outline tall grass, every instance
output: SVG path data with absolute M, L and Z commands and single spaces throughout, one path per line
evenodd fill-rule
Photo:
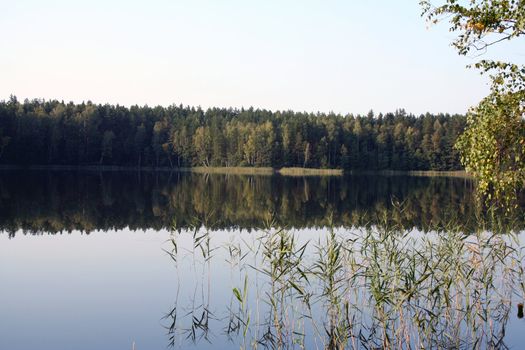
M 193 167 L 188 169 L 192 172 L 208 174 L 222 174 L 229 175 L 227 174 L 236 175 L 273 175 L 275 172 L 273 168 L 269 167 Z
M 332 169 L 310 168 L 300 168 L 296 167 L 286 168 L 287 167 L 276 170 L 280 175 L 287 176 L 339 176 L 343 175 L 343 169 Z
M 211 174 L 252 175 L 270 175 L 279 174 L 285 176 L 338 176 L 343 175 L 343 169 L 331 169 L 309 168 L 284 168 L 276 169 L 269 167 L 193 167 L 188 169 L 189 171 L 197 173 Z
M 320 233 L 316 242 L 304 239 L 294 232 L 276 228 L 274 219 L 267 220 L 266 228 L 246 235 L 237 235 L 220 247 L 215 247 L 201 235 L 188 232 L 198 244 L 185 251 L 193 258 L 209 263 L 214 259 L 213 252 L 224 251 L 233 275 L 230 302 L 225 317 L 202 313 L 202 309 L 210 310 L 204 299 L 200 304 L 207 307 L 194 306 L 185 315 L 192 315 L 176 321 L 174 328 L 185 329 L 188 334 L 205 333 L 211 322 L 227 324 L 223 332 L 240 348 L 264 348 L 287 349 L 298 348 L 349 349 L 432 349 L 450 348 L 465 349 L 494 349 L 504 347 L 505 329 L 514 300 L 522 301 L 524 293 L 523 277 L 523 257 L 517 235 L 513 233 L 501 234 L 482 230 L 472 234 L 465 234 L 452 224 L 446 230 L 425 234 L 405 229 L 386 215 L 383 224 L 358 230 L 329 229 Z M 198 284 L 206 281 L 204 273 L 201 281 L 192 281 Z M 402 203 L 397 209 L 402 216 Z M 198 336 L 189 336 L 195 342 Z

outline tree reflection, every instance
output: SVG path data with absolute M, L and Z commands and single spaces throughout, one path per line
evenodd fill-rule
M 311 228 L 328 226 L 330 213 L 334 226 L 348 228 L 381 225 L 386 216 L 389 222 L 395 222 L 405 228 L 414 228 L 425 232 L 445 227 L 448 222 L 456 220 L 464 232 L 475 232 L 479 227 L 484 211 L 476 206 L 472 181 L 460 178 L 389 176 L 307 177 L 204 175 L 200 174 L 137 172 L 85 172 L 5 171 L 0 174 L 0 228 L 13 236 L 19 229 L 26 233 L 60 233 L 80 230 L 88 233 L 94 230 L 122 229 L 128 227 L 132 230 L 159 229 L 171 228 L 175 219 L 177 228 L 185 229 L 193 225 L 193 218 L 209 217 L 203 224 L 212 229 L 255 229 L 263 227 L 266 213 L 273 212 L 277 226 L 284 228 Z M 504 216 L 516 228 L 523 227 L 523 212 L 511 218 Z M 400 204 L 404 205 L 402 212 L 391 210 Z M 495 222 L 483 220 L 489 229 Z M 503 217 L 497 214 L 492 219 L 497 222 Z

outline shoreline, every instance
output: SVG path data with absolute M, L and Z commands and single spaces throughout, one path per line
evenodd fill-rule
M 344 174 L 357 175 L 371 175 L 398 176 L 412 176 L 431 177 L 435 176 L 450 177 L 467 178 L 472 179 L 473 175 L 468 173 L 464 170 L 445 170 L 441 171 L 431 170 L 388 170 L 368 171 L 349 171 Z
M 29 165 L 25 166 L 19 165 L 0 165 L 0 170 L 27 170 L 32 171 L 36 170 L 59 171 L 130 171 L 163 172 L 183 172 L 203 174 L 244 175 L 257 175 L 268 176 L 277 175 L 293 177 L 316 176 L 333 176 L 356 175 L 409 176 L 421 176 L 425 177 L 440 176 L 451 177 L 472 178 L 472 175 L 463 170 L 447 171 L 423 170 L 402 171 L 398 170 L 350 170 L 346 171 L 340 169 L 307 168 L 289 167 L 279 168 L 263 167 L 203 167 L 205 166 L 175 168 L 165 167 L 147 167 L 125 166 L 97 165 Z

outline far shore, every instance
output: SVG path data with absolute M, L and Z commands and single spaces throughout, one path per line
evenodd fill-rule
M 381 170 L 377 171 L 349 171 L 344 173 L 356 175 L 361 174 L 369 174 L 378 175 L 376 174 L 392 176 L 401 175 L 417 176 L 430 177 L 435 176 L 452 177 L 469 178 L 473 178 L 472 174 L 468 173 L 464 170 L 443 171 L 427 170 L 414 170 L 410 171 L 390 170 Z
M 356 170 L 345 171 L 341 169 L 286 167 L 278 169 L 269 167 L 207 167 L 203 166 L 174 168 L 166 167 L 144 167 L 122 166 L 100 165 L 81 165 L 77 166 L 69 165 L 29 165 L 25 166 L 17 165 L 0 165 L 0 170 L 40 170 L 63 171 L 146 171 L 173 172 L 190 172 L 204 174 L 259 175 L 263 175 L 268 176 L 272 175 L 291 176 L 332 176 L 355 175 L 376 175 L 395 176 L 399 175 L 420 176 L 440 176 L 470 178 L 473 176 L 463 170 L 451 171 L 423 171 L 419 170 L 415 171 L 381 170 L 376 171 Z

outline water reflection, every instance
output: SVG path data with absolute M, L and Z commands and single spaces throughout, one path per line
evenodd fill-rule
M 169 173 L 133 172 L 79 172 L 3 171 L 0 175 L 0 229 L 13 235 L 19 230 L 29 233 L 57 233 L 78 230 L 85 231 L 129 228 L 135 230 L 191 227 L 195 221 L 203 222 L 209 229 L 247 229 L 262 228 L 267 213 L 273 213 L 277 226 L 285 228 L 301 228 L 326 227 L 330 215 L 336 226 L 351 227 L 367 227 L 382 223 L 386 217 L 405 227 L 426 231 L 444 227 L 453 220 L 460 223 L 465 232 L 475 232 L 479 227 L 479 211 L 474 201 L 472 181 L 460 178 L 391 176 L 368 176 L 295 178 L 276 176 L 236 176 Z M 523 227 L 523 214 L 512 222 L 516 228 Z M 396 204 L 403 204 L 404 211 L 392 211 Z
M 523 342 L 519 321 L 523 316 L 523 239 L 517 232 L 524 228 L 523 211 L 507 216 L 482 211 L 475 203 L 471 181 L 459 178 L 390 176 L 311 177 L 307 178 L 207 175 L 181 173 L 4 171 L 0 173 L 0 229 L 5 231 L 0 249 L 1 267 L 0 278 L 7 287 L 0 290 L 2 312 L 7 321 L 0 328 L 0 346 L 12 349 L 37 347 L 43 349 L 66 349 L 93 333 L 101 336 L 78 348 L 117 348 L 137 340 L 137 349 L 162 347 L 207 349 L 254 348 L 286 349 L 401 348 L 503 348 Z M 77 230 L 87 232 L 102 231 L 89 236 L 35 237 L 28 234 L 55 234 Z M 20 317 L 29 309 L 47 318 L 45 323 L 38 317 Z M 38 333 L 26 337 L 27 323 Z

